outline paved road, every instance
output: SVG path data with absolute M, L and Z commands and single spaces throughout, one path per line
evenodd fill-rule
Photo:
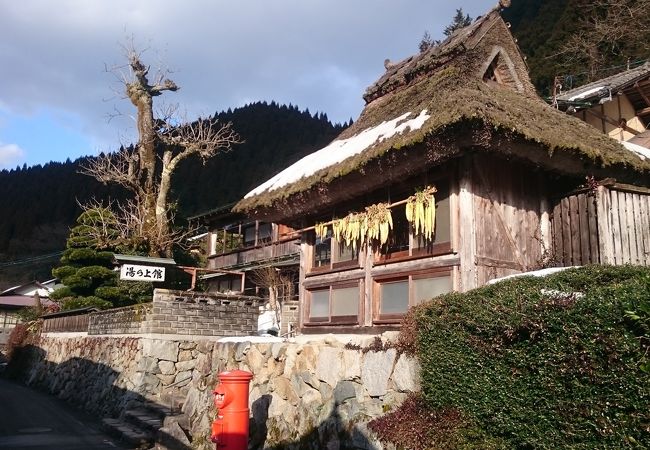
M 103 434 L 100 430 L 100 426 L 95 418 L 72 408 L 56 398 L 0 378 L 0 449 L 7 450 L 109 450 L 126 450 L 111 438 Z

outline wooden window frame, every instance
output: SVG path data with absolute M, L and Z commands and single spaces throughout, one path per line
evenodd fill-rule
M 414 280 L 430 278 L 437 278 L 448 277 L 452 283 L 452 292 L 453 290 L 453 267 L 440 267 L 442 268 L 429 269 L 410 272 L 403 272 L 381 276 L 373 279 L 373 324 L 393 324 L 401 321 L 410 308 L 416 306 L 414 296 Z M 381 285 L 386 283 L 399 282 L 402 281 L 408 281 L 408 305 L 407 310 L 403 313 L 382 314 L 380 309 L 381 307 Z
M 376 252 L 374 260 L 375 264 L 382 264 L 394 262 L 398 262 L 427 257 L 444 255 L 452 252 L 453 220 L 452 221 L 453 212 L 453 208 L 451 204 L 451 182 L 448 178 L 433 184 L 441 185 L 444 181 L 447 192 L 446 198 L 449 203 L 449 214 L 448 218 L 449 228 L 449 240 L 444 242 L 432 243 L 424 247 L 415 247 L 415 241 L 417 237 L 411 229 L 409 232 L 409 249 L 395 252 L 386 253 Z
M 305 290 L 307 298 L 304 320 L 304 327 L 330 325 L 359 325 L 362 316 L 363 296 L 364 294 L 361 280 L 347 282 L 337 283 L 330 285 L 311 287 Z M 356 316 L 332 316 L 332 291 L 338 289 L 347 289 L 350 288 L 358 288 L 358 312 Z M 312 296 L 313 292 L 325 291 L 329 291 L 328 300 L 329 313 L 328 317 L 310 317 Z
M 313 250 L 308 274 L 332 272 L 348 269 L 359 268 L 362 253 L 360 249 L 356 249 L 357 257 L 349 260 L 334 262 L 334 256 L 340 251 L 338 247 L 339 246 L 338 241 L 335 240 L 333 236 L 330 239 L 330 259 L 329 264 L 319 266 L 315 266 L 316 250 L 316 238 L 315 233 L 311 232 L 310 239 L 310 244 Z

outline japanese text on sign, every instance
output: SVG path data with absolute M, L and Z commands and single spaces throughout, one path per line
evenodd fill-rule
M 124 280 L 143 281 L 164 281 L 165 277 L 165 267 L 147 266 L 128 264 L 122 264 L 120 272 L 120 279 Z

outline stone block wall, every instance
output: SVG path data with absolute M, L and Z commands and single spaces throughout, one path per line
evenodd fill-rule
M 24 375 L 26 381 L 96 413 L 115 415 L 145 398 L 164 403 L 167 396 L 181 394 L 184 398 L 183 407 L 193 448 L 200 450 L 215 448 L 209 440 L 210 425 L 215 413 L 212 392 L 219 372 L 241 368 L 255 374 L 250 387 L 250 448 L 379 449 L 383 448 L 367 430 L 366 423 L 399 405 L 411 391 L 419 390 L 418 366 L 415 361 L 390 349 L 379 352 L 356 349 L 334 339 L 300 342 L 223 342 L 198 338 L 171 340 L 113 337 L 44 337 L 33 351 Z
M 295 335 L 299 327 L 299 318 L 300 310 L 298 301 L 287 301 L 282 302 L 281 319 L 281 325 L 280 336 L 291 336 Z
M 121 334 L 139 334 L 145 332 L 146 324 L 148 317 L 153 307 L 153 303 L 135 305 L 90 313 L 88 321 L 88 335 Z
M 256 297 L 222 294 L 201 294 L 161 289 L 155 289 L 152 303 L 137 305 L 97 312 L 90 314 L 88 335 L 131 334 L 172 334 L 202 336 L 244 336 L 256 334 L 260 299 Z

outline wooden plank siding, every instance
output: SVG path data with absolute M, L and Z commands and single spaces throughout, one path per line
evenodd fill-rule
M 514 162 L 506 164 L 499 160 L 476 154 L 473 159 L 471 184 L 475 247 L 473 261 L 476 272 L 476 281 L 474 287 L 480 286 L 492 279 L 532 269 L 540 264 L 545 244 L 542 229 L 542 217 L 547 208 L 540 200 L 544 194 L 545 185 L 540 174 Z M 461 220 L 461 226 L 465 229 L 471 225 Z M 461 271 L 467 270 L 462 261 Z
M 598 236 L 598 225 L 596 213 L 596 201 L 594 195 L 584 192 L 563 198 L 556 202 L 552 214 L 552 226 L 554 238 L 554 255 L 557 262 L 564 266 L 591 264 L 600 262 L 600 252 Z
M 81 314 L 79 315 L 58 317 L 48 318 L 43 321 L 43 332 L 88 332 L 89 314 Z
M 582 192 L 573 194 L 555 201 L 552 216 L 553 243 L 556 260 L 563 266 L 599 263 L 604 264 L 620 264 L 650 265 L 650 193 L 624 191 L 599 185 L 597 192 Z

